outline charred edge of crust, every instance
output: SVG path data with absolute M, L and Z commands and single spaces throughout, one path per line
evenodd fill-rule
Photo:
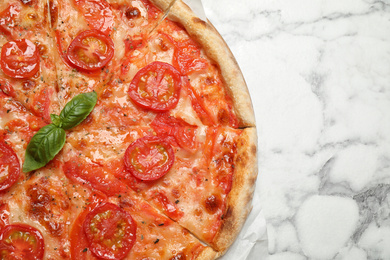
M 217 252 L 215 251 L 210 247 L 206 247 L 196 258 L 196 260 L 212 260 L 217 258 Z
M 170 19 L 181 24 L 187 31 L 192 38 L 196 40 L 204 49 L 209 57 L 217 63 L 220 69 L 229 93 L 232 98 L 235 110 L 240 122 L 240 127 L 248 127 L 255 126 L 255 118 L 250 96 L 244 79 L 241 71 L 233 55 L 225 42 L 210 22 L 203 21 L 195 15 L 187 5 L 180 0 L 177 0 L 170 10 L 168 17 Z M 163 10 L 166 10 L 172 0 L 150 0 L 156 5 Z
M 216 235 L 211 245 L 214 249 L 218 251 L 218 257 L 224 254 L 231 244 L 233 243 L 245 222 L 248 215 L 252 208 L 251 204 L 258 170 L 257 167 L 257 135 L 256 128 L 246 128 L 240 136 L 237 145 L 237 152 L 234 159 L 235 165 L 235 169 L 232 188 L 228 196 L 226 212 L 222 217 L 222 224 L 221 228 Z

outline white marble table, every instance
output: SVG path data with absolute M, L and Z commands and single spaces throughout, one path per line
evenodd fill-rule
M 251 93 L 255 109 L 259 136 L 259 176 L 254 201 L 256 205 L 260 204 L 267 222 L 270 260 L 330 259 L 390 259 L 390 0 L 366 0 L 203 0 L 207 15 L 228 43 L 241 67 Z M 260 249 L 255 253 L 248 251 L 261 239 L 248 236 L 248 246 L 242 248 L 242 259 L 262 259 L 267 254 Z M 263 224 L 257 212 L 252 212 L 244 230 L 255 229 Z M 223 259 L 235 259 L 229 253 Z

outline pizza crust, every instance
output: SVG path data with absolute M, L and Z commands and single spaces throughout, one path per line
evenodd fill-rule
M 232 188 L 228 196 L 226 210 L 225 214 L 222 216 L 223 220 L 221 228 L 216 235 L 212 244 L 213 248 L 218 251 L 218 257 L 224 254 L 228 248 L 234 241 L 245 222 L 248 215 L 252 208 L 251 204 L 257 176 L 257 135 L 256 128 L 246 128 L 240 136 L 237 145 L 237 152 L 234 159 L 235 171 L 234 171 Z
M 217 258 L 217 252 L 212 249 L 213 248 L 207 247 L 200 253 L 201 254 L 197 256 L 196 260 L 212 260 Z
M 209 57 L 218 64 L 223 78 L 230 96 L 232 97 L 234 108 L 240 123 L 239 127 L 248 127 L 255 126 L 255 118 L 250 96 L 250 95 L 241 71 L 233 55 L 225 42 L 217 31 L 209 21 L 204 21 L 197 17 L 187 5 L 180 0 L 177 0 L 170 10 L 168 16 L 170 20 L 177 22 L 184 26 L 184 27 L 191 37 L 191 38 L 196 40 L 204 49 Z M 167 10 L 168 6 L 174 0 L 151 0 L 154 4 L 163 10 Z

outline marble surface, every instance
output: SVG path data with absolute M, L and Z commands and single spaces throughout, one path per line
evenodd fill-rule
M 260 205 L 267 223 L 269 260 L 332 259 L 390 259 L 390 0 L 384 0 L 203 0 L 206 14 L 222 35 L 233 51 L 246 79 L 254 104 L 258 128 L 259 142 L 259 176 L 254 201 L 255 205 Z M 240 248 L 242 259 L 266 259 L 267 252 L 252 249 L 263 243 L 262 238 L 250 237 L 243 238 L 249 245 Z M 245 231 L 258 228 L 264 224 L 260 212 L 252 212 L 245 227 Z M 223 259 L 234 259 L 230 251 Z

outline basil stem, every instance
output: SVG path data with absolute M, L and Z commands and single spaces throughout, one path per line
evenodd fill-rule
M 63 129 L 67 130 L 76 126 L 82 122 L 90 113 L 93 109 L 96 104 L 97 100 L 97 92 L 90 92 L 88 93 L 83 93 L 76 96 L 69 102 L 66 105 L 60 114 L 60 117 Z
M 23 165 L 23 172 L 27 172 L 38 169 L 44 166 L 55 157 L 65 144 L 66 136 L 65 130 L 53 124 L 49 124 L 40 129 L 32 138 L 29 143 L 26 150 L 25 157 L 25 161 Z
M 55 114 L 51 114 L 50 117 L 53 124 L 59 127 L 62 127 L 62 123 L 60 118 L 59 116 Z

